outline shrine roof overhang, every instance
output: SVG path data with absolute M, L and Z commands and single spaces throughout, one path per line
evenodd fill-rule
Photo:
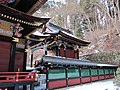
M 58 33 L 58 37 L 62 39 L 63 40 L 65 40 L 78 45 L 81 46 L 87 46 L 91 43 L 90 42 L 80 39 L 77 37 L 71 34 L 67 33 L 63 31 L 61 31 Z
M 31 15 L 32 14 L 38 10 L 40 8 L 48 1 L 46 0 L 16 0 L 12 3 L 8 4 L 8 6 L 15 9 L 20 11 Z
M 40 28 L 49 21 L 50 18 L 39 18 L 31 16 L 19 11 L 8 7 L 4 5 L 0 4 L 0 19 L 10 22 L 15 23 L 15 24 L 20 23 L 20 25 L 25 29 L 19 32 L 22 34 L 22 38 L 23 37 L 29 34 L 35 30 L 36 28 Z
M 85 61 L 81 60 L 68 58 L 59 57 L 55 56 L 57 57 L 51 56 L 43 56 L 42 61 L 44 63 L 54 64 L 65 65 L 70 65 L 83 66 L 92 66 L 105 67 L 118 67 L 118 65 L 109 64 L 97 63 L 89 61 Z
M 49 23 L 46 24 L 46 28 L 50 30 L 49 31 L 45 31 L 45 34 L 51 34 L 51 36 L 58 36 L 59 38 L 59 39 L 63 40 L 76 44 L 80 46 L 87 46 L 91 43 L 88 41 L 87 41 L 80 39 L 72 34 L 72 32 L 63 28 L 60 27 L 49 22 Z
M 28 39 L 32 41 L 31 42 L 29 45 L 32 47 L 30 48 L 34 47 L 34 48 L 38 46 L 39 46 L 45 42 L 46 38 L 49 38 L 49 35 L 38 36 L 36 35 L 31 34 Z

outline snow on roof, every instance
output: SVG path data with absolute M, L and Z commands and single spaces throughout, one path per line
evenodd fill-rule
M 66 34 L 67 35 L 80 40 L 87 42 L 88 42 L 90 41 L 83 40 L 79 38 L 74 35 L 73 35 L 61 30 L 61 32 Z
M 97 66 L 113 66 L 117 67 L 118 65 L 106 64 L 97 64 Z
M 83 42 L 88 42 L 90 41 L 83 40 L 79 38 L 72 34 L 72 32 L 68 30 L 53 24 L 49 22 L 49 23 L 46 24 L 47 29 L 46 32 L 48 33 L 52 33 L 50 34 L 54 33 L 53 34 L 61 32 L 69 36 L 78 40 L 85 41 Z
M 34 70 L 35 68 L 34 67 L 26 66 L 26 70 Z
M 32 34 L 38 36 L 50 36 L 50 34 L 43 34 L 38 31 L 36 31 Z

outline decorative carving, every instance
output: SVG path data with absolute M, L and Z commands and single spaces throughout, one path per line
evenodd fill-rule
M 14 36 L 19 37 L 21 37 L 23 35 L 19 32 L 24 29 L 19 25 L 21 24 L 17 23 L 16 25 L 11 25 L 11 27 L 10 27 L 13 31 L 14 32 Z
M 18 42 L 19 42 L 19 39 L 14 37 L 13 36 L 13 40 L 11 41 Z
M 73 47 L 75 51 L 79 49 L 79 46 L 77 45 L 73 45 Z
M 10 30 L 10 25 L 12 25 L 12 23 L 5 21 L 0 19 L 0 35 L 9 36 L 7 37 L 12 37 L 13 35 L 13 33 L 11 29 Z

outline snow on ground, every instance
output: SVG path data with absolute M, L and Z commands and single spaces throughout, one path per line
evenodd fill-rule
M 110 80 L 104 80 L 90 83 L 86 83 L 81 85 L 72 86 L 65 88 L 55 89 L 58 90 L 120 90 L 120 87 L 115 86 L 113 83 L 113 79 L 108 79 Z M 38 86 L 37 86 L 33 89 L 36 90 L 45 90 L 40 88 L 42 87 Z M 28 89 L 29 90 L 30 90 L 29 86 Z M 21 90 L 22 90 L 22 89 L 21 88 Z
M 120 90 L 120 87 L 118 87 L 113 84 L 113 80 L 111 79 L 109 80 L 105 80 L 91 83 L 88 83 L 80 85 L 70 87 L 62 89 L 57 89 L 60 90 Z

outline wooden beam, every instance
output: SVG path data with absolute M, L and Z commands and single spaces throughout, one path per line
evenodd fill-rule
M 6 36 L 0 35 L 0 40 L 10 42 L 12 42 L 12 37 L 8 37 Z
M 15 61 L 16 49 L 16 42 L 12 42 L 11 47 L 11 48 L 10 52 L 11 50 L 10 55 L 9 66 L 9 70 L 7 71 L 12 72 L 14 72 Z

